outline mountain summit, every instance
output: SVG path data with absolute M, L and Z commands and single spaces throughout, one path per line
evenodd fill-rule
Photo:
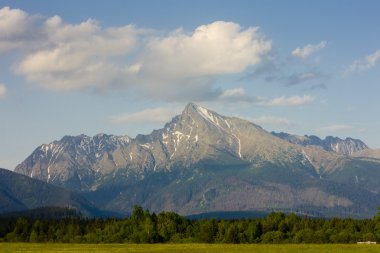
M 79 192 L 97 204 L 99 208 L 119 212 L 129 212 L 134 204 L 142 205 L 152 211 L 171 210 L 184 214 L 191 214 L 214 211 L 278 210 L 308 212 L 314 215 L 335 215 L 365 217 L 373 215 L 380 204 L 380 187 L 377 182 L 380 178 L 380 161 L 375 158 L 350 155 L 356 151 L 368 148 L 365 144 L 355 140 L 355 145 L 342 149 L 325 148 L 343 146 L 339 140 L 320 140 L 321 145 L 308 141 L 314 137 L 305 137 L 302 141 L 291 135 L 270 133 L 259 126 L 242 119 L 224 116 L 190 102 L 180 115 L 176 116 L 161 129 L 155 130 L 149 135 L 139 135 L 134 139 L 127 136 L 99 135 L 92 137 L 84 136 L 65 136 L 61 140 L 39 146 L 25 161 L 16 167 L 16 172 Z M 351 139 L 346 139 L 344 143 L 350 143 Z

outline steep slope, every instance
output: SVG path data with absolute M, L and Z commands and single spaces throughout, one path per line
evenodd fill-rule
M 101 214 L 101 212 L 92 204 L 83 197 L 77 194 L 56 186 L 48 184 L 39 180 L 29 178 L 29 177 L 4 169 L 0 169 L 0 213 L 18 211 L 49 206 L 64 207 L 68 207 L 76 209 L 85 215 L 94 216 Z
M 358 139 L 348 138 L 344 139 L 344 140 L 337 137 L 328 136 L 323 140 L 316 136 L 312 135 L 309 136 L 307 135 L 302 136 L 294 135 L 282 132 L 278 133 L 272 131 L 272 134 L 280 138 L 288 141 L 292 143 L 304 146 L 316 146 L 321 148 L 327 151 L 332 151 L 340 154 L 347 155 L 351 155 L 356 152 L 369 149 L 367 145 L 362 141 Z
M 79 190 L 86 189 L 91 186 L 99 175 L 100 168 L 111 170 L 118 166 L 118 161 L 123 159 L 123 155 L 115 153 L 114 151 L 126 146 L 130 143 L 130 138 L 126 136 L 116 136 L 100 134 L 93 137 L 89 137 L 84 135 L 76 136 L 65 136 L 59 141 L 55 141 L 49 144 L 40 145 L 28 158 L 15 168 L 16 172 L 51 183 L 75 190 Z
M 288 210 L 298 210 L 316 213 L 322 215 L 350 215 L 360 217 L 368 217 L 374 214 L 380 204 L 376 179 L 380 179 L 380 162 L 341 154 L 345 149 L 340 148 L 330 152 L 334 145 L 329 142 L 330 149 L 326 150 L 319 145 L 293 142 L 270 133 L 250 122 L 232 117 L 226 117 L 190 102 L 181 114 L 175 117 L 161 129 L 155 130 L 150 135 L 138 135 L 135 139 L 103 135 L 92 137 L 82 136 L 72 137 L 66 136 L 62 140 L 40 146 L 21 164 L 15 170 L 29 176 L 40 178 L 51 183 L 79 191 L 103 209 L 120 212 L 129 212 L 135 203 L 142 205 L 152 211 L 171 210 L 184 214 L 190 214 L 213 211 Z M 366 171 L 366 167 L 373 179 L 368 181 L 356 179 L 361 171 Z M 106 143 L 99 148 L 99 143 Z

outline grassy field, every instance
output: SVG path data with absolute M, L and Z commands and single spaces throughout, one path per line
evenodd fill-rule
M 371 253 L 380 252 L 380 245 L 338 245 L 328 244 L 320 245 L 300 244 L 254 245 L 241 245 L 219 244 L 160 244 L 146 245 L 124 244 L 46 244 L 24 243 L 0 243 L 0 253 L 15 253 L 19 252 L 26 253 L 68 252 L 73 253 L 88 253 L 92 252 L 101 253 L 119 253 L 123 252 L 154 253 L 180 253 L 184 252 L 201 253 L 246 253 L 250 252 L 255 253 L 330 253 L 332 252 L 337 253 Z

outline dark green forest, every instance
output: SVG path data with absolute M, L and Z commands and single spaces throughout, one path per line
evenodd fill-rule
M 135 206 L 131 215 L 122 219 L 112 218 L 97 218 L 91 219 L 80 217 L 70 210 L 59 214 L 61 218 L 56 218 L 54 209 L 47 215 L 30 215 L 23 217 L 13 215 L 0 217 L 0 241 L 13 242 L 53 242 L 76 243 L 188 243 L 196 242 L 201 243 L 355 243 L 359 241 L 380 241 L 380 215 L 376 216 L 372 219 L 367 219 L 335 218 L 329 219 L 305 217 L 298 216 L 294 214 L 272 213 L 263 218 L 251 219 L 227 220 L 206 219 L 198 220 L 191 220 L 172 212 L 151 213 L 139 206 Z

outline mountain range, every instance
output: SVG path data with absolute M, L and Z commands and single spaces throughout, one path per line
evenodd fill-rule
M 312 135 L 311 136 L 305 135 L 304 136 L 294 135 L 282 132 L 278 133 L 272 131 L 272 134 L 280 138 L 288 141 L 291 143 L 298 144 L 306 147 L 309 146 L 313 146 L 321 148 L 326 151 L 330 151 L 345 155 L 352 155 L 356 152 L 363 150 L 368 150 L 369 148 L 364 142 L 358 139 L 348 138 L 344 140 L 337 137 L 328 136 L 323 140 L 316 136 Z
M 186 215 L 210 212 L 255 211 L 290 211 L 321 216 L 335 216 L 372 217 L 380 204 L 380 152 L 371 149 L 360 140 L 349 138 L 344 140 L 334 137 L 327 137 L 323 140 L 315 136 L 300 136 L 283 133 L 268 132 L 259 126 L 248 121 L 234 117 L 227 117 L 190 102 L 180 115 L 176 116 L 161 129 L 155 130 L 149 135 L 139 135 L 135 138 L 102 134 L 90 137 L 84 135 L 76 136 L 65 136 L 60 140 L 39 146 L 33 153 L 15 168 L 16 172 L 37 180 L 73 191 L 86 199 L 102 210 L 124 213 L 130 212 L 134 204 L 139 204 L 152 211 L 170 210 Z

